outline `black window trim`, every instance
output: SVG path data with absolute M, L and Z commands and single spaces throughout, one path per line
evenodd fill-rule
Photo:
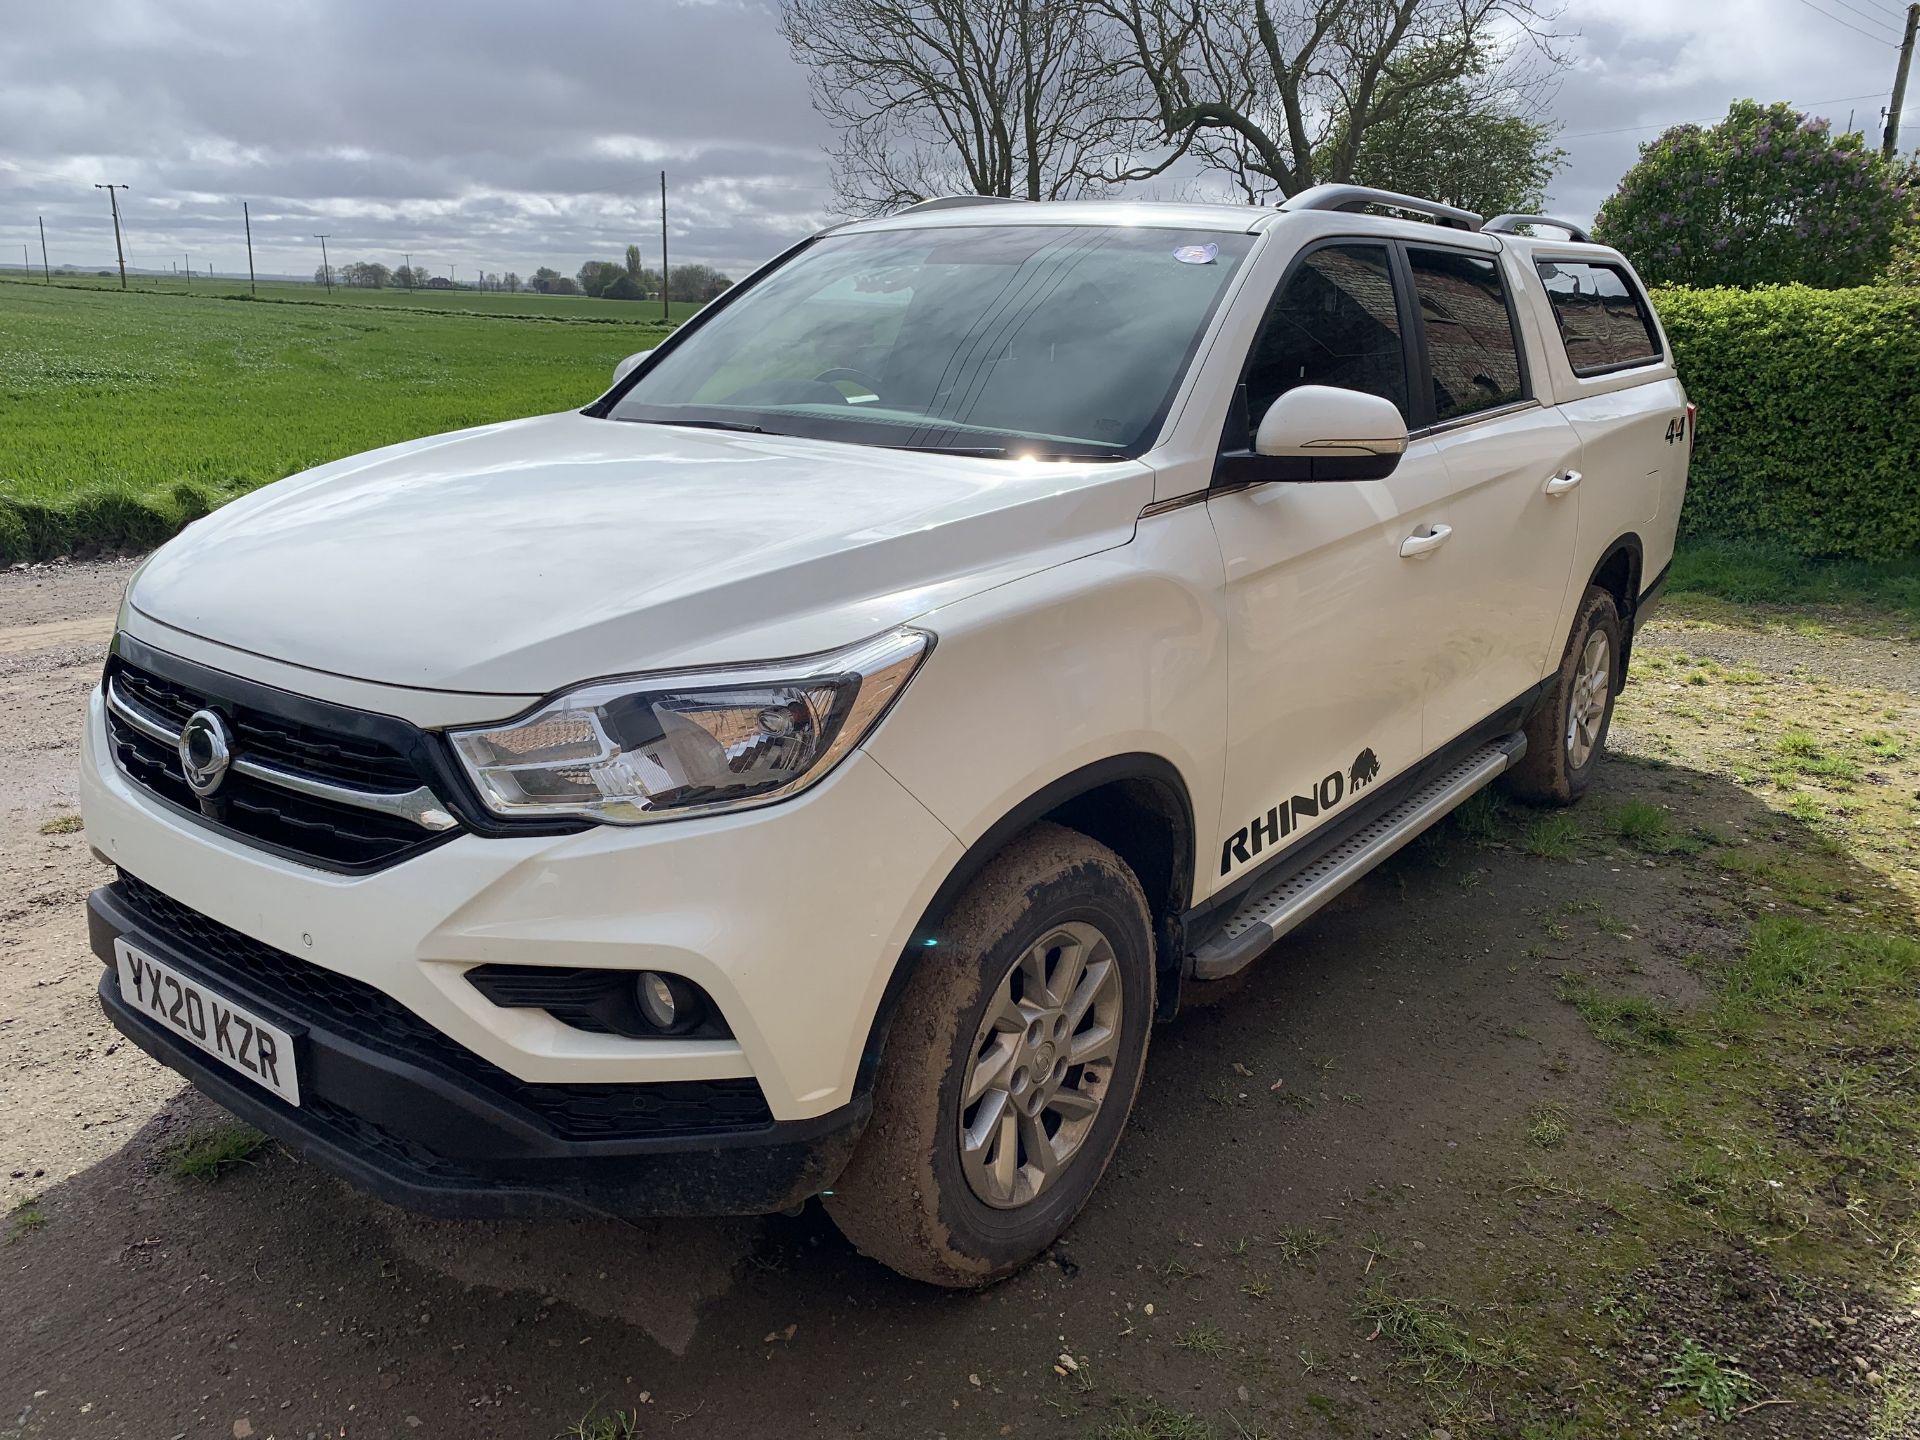
M 1408 390 L 1408 432 L 1410 442 L 1545 406 L 1534 386 L 1533 368 L 1517 308 L 1516 288 L 1501 262 L 1503 252 L 1360 232 L 1321 237 L 1301 248 L 1263 300 L 1261 321 L 1245 353 L 1223 425 L 1211 488 L 1214 493 L 1269 481 L 1301 478 L 1287 472 L 1287 462 L 1252 454 L 1253 421 L 1248 411 L 1247 377 L 1270 322 L 1272 303 L 1290 285 L 1304 262 L 1321 249 L 1360 244 L 1383 248 L 1388 252 L 1390 273 L 1394 286 Z M 1433 402 L 1426 330 L 1418 306 L 1410 250 L 1418 248 L 1492 260 L 1499 278 L 1520 370 L 1521 398 L 1445 420 L 1438 420 Z
M 1273 302 L 1289 287 L 1306 261 L 1321 250 L 1361 244 L 1386 251 L 1389 280 L 1393 285 L 1410 414 L 1407 418 L 1410 437 L 1423 432 L 1431 414 L 1431 397 L 1423 397 L 1417 382 L 1422 370 L 1413 339 L 1413 324 L 1417 319 L 1397 241 L 1390 237 L 1362 232 L 1319 237 L 1296 252 L 1278 280 L 1261 301 L 1261 319 L 1243 357 L 1222 428 L 1211 489 L 1216 492 L 1274 480 L 1294 479 L 1288 460 L 1256 456 L 1252 450 L 1254 423 L 1248 409 L 1247 381 L 1255 357 L 1271 323 Z
M 1642 285 L 1623 262 L 1585 256 L 1554 257 L 1536 254 L 1533 258 L 1537 275 L 1547 265 L 1578 264 L 1614 272 L 1652 326 L 1649 333 L 1658 343 L 1654 352 L 1647 356 L 1595 366 L 1575 366 L 1567 347 L 1564 326 L 1557 307 L 1553 303 L 1551 290 L 1547 291 L 1548 307 L 1554 314 L 1556 334 L 1573 375 L 1579 379 L 1599 378 L 1630 370 L 1667 365 L 1670 360 L 1654 308 Z M 1544 291 L 1546 277 L 1539 274 Z
M 1421 398 L 1426 421 L 1418 432 L 1410 431 L 1410 436 L 1449 432 L 1472 423 L 1541 405 L 1533 380 L 1532 366 L 1516 304 L 1515 288 L 1502 263 L 1503 250 L 1486 251 L 1442 243 L 1396 240 L 1406 272 L 1408 291 L 1418 328 Z M 1410 251 L 1414 249 L 1449 253 L 1492 261 L 1500 283 L 1519 370 L 1520 396 L 1515 400 L 1440 421 L 1433 403 L 1427 332 L 1418 304 Z

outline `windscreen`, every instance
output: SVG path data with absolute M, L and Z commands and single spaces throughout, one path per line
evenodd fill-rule
M 608 413 L 614 420 L 720 426 L 892 447 L 986 454 L 1124 457 L 1148 447 L 1228 281 L 1253 244 L 1249 235 L 1136 226 L 1001 226 L 896 230 L 825 237 L 741 294 L 654 362 Z

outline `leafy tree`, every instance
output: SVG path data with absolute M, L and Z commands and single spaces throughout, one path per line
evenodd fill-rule
M 517 292 L 521 289 L 521 277 L 515 272 L 506 272 L 503 279 L 504 289 L 510 293 Z
M 1354 182 L 1445 202 L 1489 216 L 1509 212 L 1536 213 L 1544 206 L 1546 188 L 1567 157 L 1552 141 L 1557 127 L 1532 115 L 1526 94 L 1507 94 L 1485 84 L 1486 74 L 1477 72 L 1467 77 L 1438 83 L 1412 93 L 1401 107 L 1375 120 L 1355 150 L 1350 173 Z M 1345 126 L 1338 126 L 1323 149 L 1331 156 L 1345 147 Z
M 1901 230 L 1913 220 L 1913 196 L 1896 169 L 1866 147 L 1858 132 L 1833 137 L 1828 121 L 1807 116 L 1786 105 L 1740 100 L 1714 127 L 1677 126 L 1648 144 L 1599 213 L 1595 237 L 1623 251 L 1650 284 L 1745 287 L 1797 283 L 1836 289 L 1868 283 L 1886 270 Z
M 574 279 L 563 275 L 549 267 L 543 266 L 537 268 L 530 279 L 529 288 L 541 294 L 580 294 L 580 288 Z
M 705 265 L 692 264 L 672 267 L 669 294 L 671 300 L 703 304 L 717 297 L 732 285 L 730 277 Z
M 607 292 L 626 273 L 621 265 L 604 261 L 588 261 L 583 264 L 577 274 L 579 289 L 589 296 L 598 297 L 604 296 Z
M 393 281 L 392 272 L 384 265 L 377 262 L 360 261 L 344 265 L 336 274 L 341 283 L 351 287 L 366 288 L 384 288 Z

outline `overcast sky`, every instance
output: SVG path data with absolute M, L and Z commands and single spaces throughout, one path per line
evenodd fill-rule
M 829 218 L 825 128 L 809 108 L 806 83 L 778 36 L 773 0 L 629 0 L 625 5 L 544 3 L 391 4 L 391 0 L 88 0 L 16 11 L 0 44 L 0 244 L 28 242 L 39 261 L 35 215 L 45 215 L 53 262 L 106 267 L 114 257 L 109 213 L 96 181 L 122 181 L 129 263 L 162 268 L 188 250 L 195 266 L 244 271 L 239 201 L 249 199 L 261 272 L 311 273 L 324 231 L 334 262 L 412 257 L 420 265 L 527 272 L 544 263 L 571 274 L 586 257 L 614 257 L 631 240 L 658 254 L 658 169 L 670 170 L 673 257 L 741 272 Z M 1552 104 L 1572 160 L 1553 188 L 1557 209 L 1589 218 L 1646 139 L 1670 122 L 1717 117 L 1736 96 L 1788 100 L 1845 124 L 1849 109 L 1876 144 L 1896 58 L 1900 0 L 1574 0 L 1561 18 L 1573 59 Z M 1920 82 L 1908 103 L 1909 141 L 1920 139 Z

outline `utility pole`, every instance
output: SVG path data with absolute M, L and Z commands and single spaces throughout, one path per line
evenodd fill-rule
M 43 256 L 43 275 L 46 283 L 51 284 L 50 267 L 47 256 L 47 250 L 44 226 L 44 216 L 38 217 L 40 239 Z
M 667 187 L 667 175 L 664 168 L 660 173 L 662 207 L 661 228 L 662 250 L 662 322 L 670 322 L 669 296 L 670 292 L 670 272 L 668 256 Z
M 330 235 L 317 235 L 313 238 L 319 239 L 322 245 L 323 253 L 323 276 L 328 293 L 331 294 L 332 288 L 330 266 L 327 256 L 326 241 Z
M 1905 30 L 1884 132 L 1882 156 L 1891 163 L 1896 157 L 1901 116 L 1916 43 L 1916 33 L 1920 31 L 1920 0 L 1908 5 Z
M 184 268 L 187 286 L 190 290 L 192 274 L 191 269 L 190 252 L 183 252 Z
M 411 259 L 410 252 L 403 252 L 405 260 L 408 278 L 407 287 L 410 291 L 414 286 L 414 276 L 411 264 Z
M 250 295 L 257 296 L 253 253 L 251 243 L 250 218 L 250 209 L 248 203 L 243 200 L 243 222 L 245 226 L 246 242 L 249 266 Z
M 116 183 L 96 183 L 94 188 L 108 188 L 112 211 L 117 253 L 119 264 L 120 286 L 123 290 L 127 289 L 124 248 L 122 242 L 120 219 L 117 206 L 117 197 L 115 193 L 118 189 L 130 189 L 128 185 Z

